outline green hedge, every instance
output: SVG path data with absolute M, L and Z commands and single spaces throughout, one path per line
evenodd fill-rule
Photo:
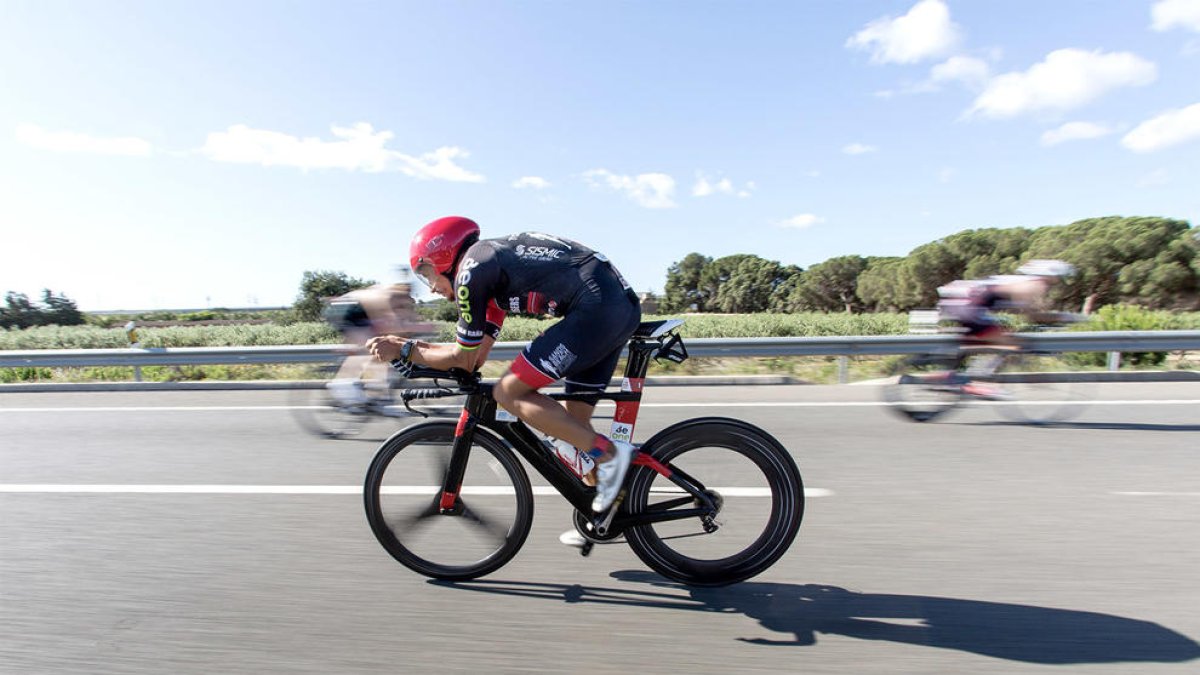
M 883 313 L 873 314 L 812 313 L 786 314 L 762 314 L 738 315 L 686 315 L 681 332 L 685 338 L 891 335 L 904 334 L 908 331 L 908 314 Z M 269 324 L 225 326 L 192 326 L 137 329 L 143 347 L 200 347 L 332 344 L 340 342 L 339 334 L 325 323 L 304 322 L 287 325 Z M 123 328 L 42 326 L 19 330 L 0 330 L 0 350 L 114 348 L 128 347 Z M 1089 322 L 1077 326 L 1078 331 L 1200 329 L 1200 313 L 1174 313 L 1123 305 L 1102 307 Z M 514 316 L 507 319 L 501 337 L 505 341 L 529 341 L 555 321 Z M 437 322 L 438 333 L 430 339 L 437 341 L 453 341 L 454 327 L 451 322 Z M 675 318 L 679 315 L 644 316 L 648 320 Z

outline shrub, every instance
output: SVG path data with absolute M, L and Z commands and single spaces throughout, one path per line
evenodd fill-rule
M 1183 328 L 1183 323 L 1178 316 L 1164 310 L 1152 310 L 1133 305 L 1118 304 L 1105 306 L 1099 309 L 1088 322 L 1080 325 L 1076 330 L 1093 331 L 1144 331 L 1173 330 Z M 1139 366 L 1161 366 L 1166 360 L 1167 352 L 1130 352 L 1121 354 L 1123 363 Z M 1071 363 L 1082 366 L 1104 366 L 1108 355 L 1103 352 L 1072 353 L 1069 357 Z

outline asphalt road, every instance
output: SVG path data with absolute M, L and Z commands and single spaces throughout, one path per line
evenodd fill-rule
M 749 582 L 718 589 L 688 589 L 654 575 L 623 545 L 598 546 L 588 559 L 557 541 L 570 522 L 567 507 L 553 496 L 538 496 L 533 533 L 517 558 L 486 580 L 462 584 L 432 583 L 394 562 L 373 539 L 355 491 L 377 446 L 399 423 L 378 423 L 360 440 L 329 441 L 303 435 L 291 417 L 284 392 L 0 394 L 0 673 L 259 673 L 487 672 L 828 673 L 1198 672 L 1200 660 L 1200 383 L 1095 385 L 1094 400 L 1073 422 L 1049 427 L 1013 424 L 982 403 L 928 424 L 904 422 L 878 403 L 879 391 L 871 386 L 662 387 L 647 391 L 637 438 L 684 418 L 711 414 L 744 418 L 774 433 L 794 454 L 810 492 L 800 538 L 778 565 Z

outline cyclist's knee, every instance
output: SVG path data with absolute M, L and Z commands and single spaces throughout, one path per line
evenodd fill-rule
M 537 389 L 523 381 L 512 372 L 508 372 L 497 382 L 493 389 L 493 396 L 497 403 L 508 410 L 513 403 Z

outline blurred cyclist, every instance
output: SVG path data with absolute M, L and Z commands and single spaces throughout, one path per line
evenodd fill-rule
M 563 317 L 530 343 L 493 388 L 497 403 L 537 430 L 585 450 L 597 462 L 597 491 L 592 510 L 602 513 L 613 504 L 636 450 L 632 444 L 596 433 L 589 423 L 596 401 L 569 401 L 562 405 L 537 390 L 562 379 L 568 392 L 602 392 L 609 382 L 622 351 L 641 320 L 640 305 L 636 295 L 606 257 L 577 242 L 540 233 L 526 232 L 494 239 L 479 239 L 479 225 L 464 217 L 444 217 L 423 226 L 413 238 L 410 247 L 411 268 L 437 293 L 458 305 L 457 344 L 434 344 L 388 336 L 373 338 L 367 346 L 380 361 L 423 365 L 444 370 L 455 366 L 472 372 L 481 367 L 496 339 L 507 312 Z
M 410 335 L 431 332 L 432 324 L 420 322 L 414 308 L 410 283 L 399 282 L 394 284 L 379 284 L 351 291 L 328 302 L 324 315 L 326 320 L 341 332 L 344 344 L 364 346 L 371 338 L 386 334 Z M 350 355 L 344 360 L 335 377 L 327 386 L 340 403 L 351 406 L 368 406 L 378 402 L 391 402 L 387 395 L 388 365 L 372 358 L 370 354 L 361 353 Z
M 1048 291 L 1064 277 L 1074 273 L 1073 265 L 1059 260 L 1037 259 L 1028 262 L 1019 267 L 1016 275 L 999 275 L 980 280 L 960 280 L 940 287 L 938 308 L 942 317 L 958 323 L 965 329 L 961 344 L 966 347 L 986 346 L 994 348 L 1015 350 L 1019 346 L 1007 325 L 992 312 L 1006 312 L 1024 314 L 1034 321 L 1043 320 L 1051 314 L 1046 304 Z M 975 357 L 966 373 L 968 377 L 992 376 L 1002 360 L 1002 354 Z M 1007 394 L 998 388 L 972 381 L 963 386 L 963 393 L 982 398 L 1007 398 Z

